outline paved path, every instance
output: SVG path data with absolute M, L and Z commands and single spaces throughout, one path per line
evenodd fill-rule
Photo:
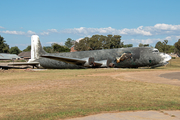
M 131 112 L 127 112 L 111 113 L 105 113 L 94 115 L 92 115 L 84 117 L 68 119 L 69 120 L 180 120 L 180 110 L 176 111 L 143 111 Z

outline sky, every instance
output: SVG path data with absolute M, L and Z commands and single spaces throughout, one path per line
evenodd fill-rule
M 18 46 L 22 50 L 26 48 L 31 42 L 31 36 L 35 34 L 39 36 L 42 46 L 51 46 L 52 43 L 57 43 L 63 45 L 68 38 L 75 40 L 79 40 L 85 37 L 90 37 L 95 34 L 104 35 L 112 34 L 113 35 L 122 35 L 121 40 L 126 44 L 133 44 L 134 47 L 136 47 L 141 43 L 145 44 L 149 44 L 154 47 L 157 42 L 160 41 L 168 40 L 168 44 L 172 45 L 180 39 L 180 12 L 179 8 L 180 0 L 15 0 L 0 0 L 0 34 L 6 42 L 10 47 Z

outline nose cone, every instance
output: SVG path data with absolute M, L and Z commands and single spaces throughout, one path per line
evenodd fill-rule
M 168 61 L 172 60 L 171 59 L 171 56 L 167 54 L 165 54 L 165 59 L 163 60 Z
M 167 63 L 170 59 L 171 61 L 171 56 L 167 54 L 163 53 L 161 53 L 161 56 L 163 60 L 162 61 L 163 63 Z

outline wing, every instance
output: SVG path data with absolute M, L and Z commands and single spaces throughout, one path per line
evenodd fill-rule
M 110 67 L 110 64 L 111 62 L 108 58 L 107 60 L 95 61 L 94 62 L 94 67 Z
M 74 58 L 61 56 L 57 56 L 45 55 L 40 56 L 46 58 L 47 58 L 60 61 L 72 64 L 85 66 L 86 67 L 91 67 L 92 66 L 94 62 L 94 58 L 93 57 L 83 58 L 84 59 Z
M 26 65 L 30 65 L 34 66 L 39 65 L 39 62 L 31 62 L 29 63 L 10 63 L 7 65 L 14 66 Z

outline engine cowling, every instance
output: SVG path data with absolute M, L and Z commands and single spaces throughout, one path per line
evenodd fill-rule
M 94 58 L 92 57 L 87 57 L 89 58 L 85 58 L 81 59 L 86 61 L 83 66 L 86 67 L 91 67 L 92 66 L 94 62 Z
M 95 67 L 109 67 L 110 61 L 111 60 L 102 60 L 100 61 L 95 61 L 94 64 Z

